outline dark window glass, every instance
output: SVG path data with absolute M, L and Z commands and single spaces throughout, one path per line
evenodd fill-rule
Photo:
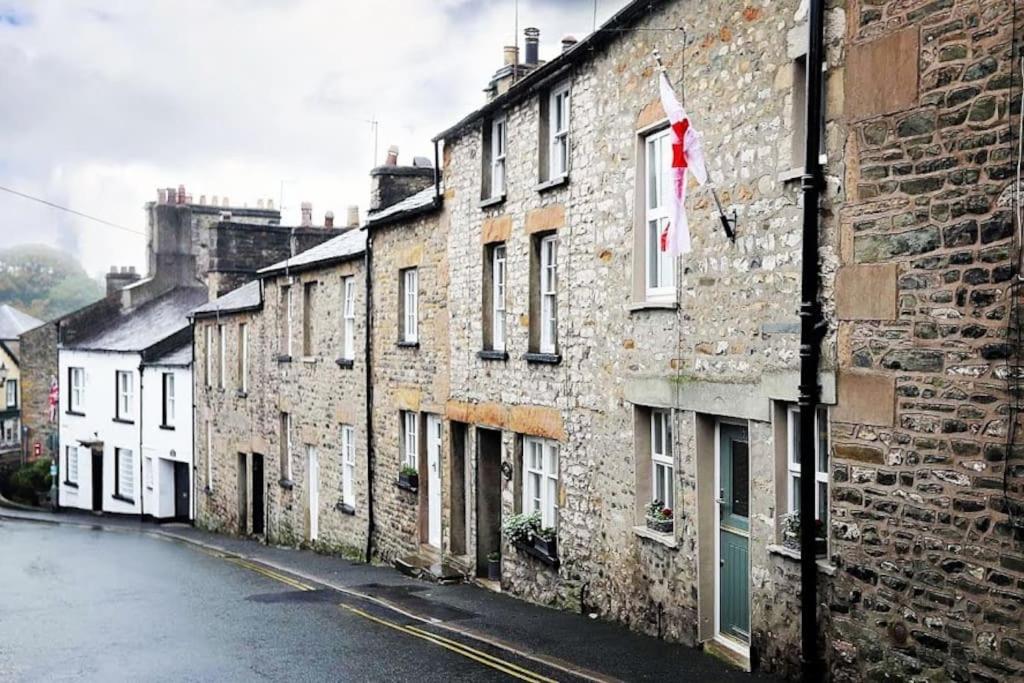
M 742 517 L 749 517 L 749 468 L 748 443 L 733 439 L 732 444 L 732 514 Z

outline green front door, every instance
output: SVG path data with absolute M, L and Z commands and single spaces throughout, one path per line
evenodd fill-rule
M 719 588 L 719 633 L 747 643 L 749 639 L 749 446 L 746 426 L 720 424 L 719 471 L 719 565 L 720 569 Z

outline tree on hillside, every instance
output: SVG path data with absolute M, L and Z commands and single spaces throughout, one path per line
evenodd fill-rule
M 41 245 L 20 245 L 0 250 L 0 304 L 6 303 L 42 320 L 49 320 L 77 309 L 104 296 L 103 287 L 96 281 L 89 277 L 85 270 L 73 256 L 57 249 Z

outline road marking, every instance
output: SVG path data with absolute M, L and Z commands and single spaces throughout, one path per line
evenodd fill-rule
M 343 604 L 339 606 L 359 616 L 393 629 L 433 643 L 489 667 L 500 671 L 515 678 L 533 683 L 558 683 L 553 679 L 548 678 L 512 663 L 466 645 L 422 630 L 414 626 L 404 626 L 372 615 L 360 609 Z
M 224 557 L 227 561 L 280 582 L 301 591 L 315 591 L 314 587 L 271 570 L 259 565 L 240 558 Z

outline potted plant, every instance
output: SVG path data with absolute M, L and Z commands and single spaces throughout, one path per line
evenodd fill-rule
M 674 521 L 673 510 L 664 506 L 663 502 L 656 499 L 649 504 L 646 511 L 645 519 L 647 528 L 660 533 L 672 533 L 674 528 Z
M 793 512 L 781 516 L 782 528 L 783 546 L 799 552 L 801 550 L 800 533 L 800 521 L 798 512 Z M 815 555 L 825 555 L 827 552 L 827 541 L 822 520 L 816 518 L 815 523 Z
M 487 555 L 488 565 L 488 579 L 492 581 L 501 581 L 501 556 L 499 552 L 495 551 Z
M 505 520 L 502 525 L 503 534 L 517 548 L 551 566 L 558 566 L 556 530 L 549 527 L 543 528 L 539 512 L 515 514 Z
M 408 465 L 403 465 L 399 473 L 398 486 L 401 488 L 411 491 L 418 491 L 418 471 L 414 468 Z
M 551 527 L 544 527 L 535 532 L 532 539 L 534 548 L 552 558 L 557 557 L 557 541 L 556 530 Z

